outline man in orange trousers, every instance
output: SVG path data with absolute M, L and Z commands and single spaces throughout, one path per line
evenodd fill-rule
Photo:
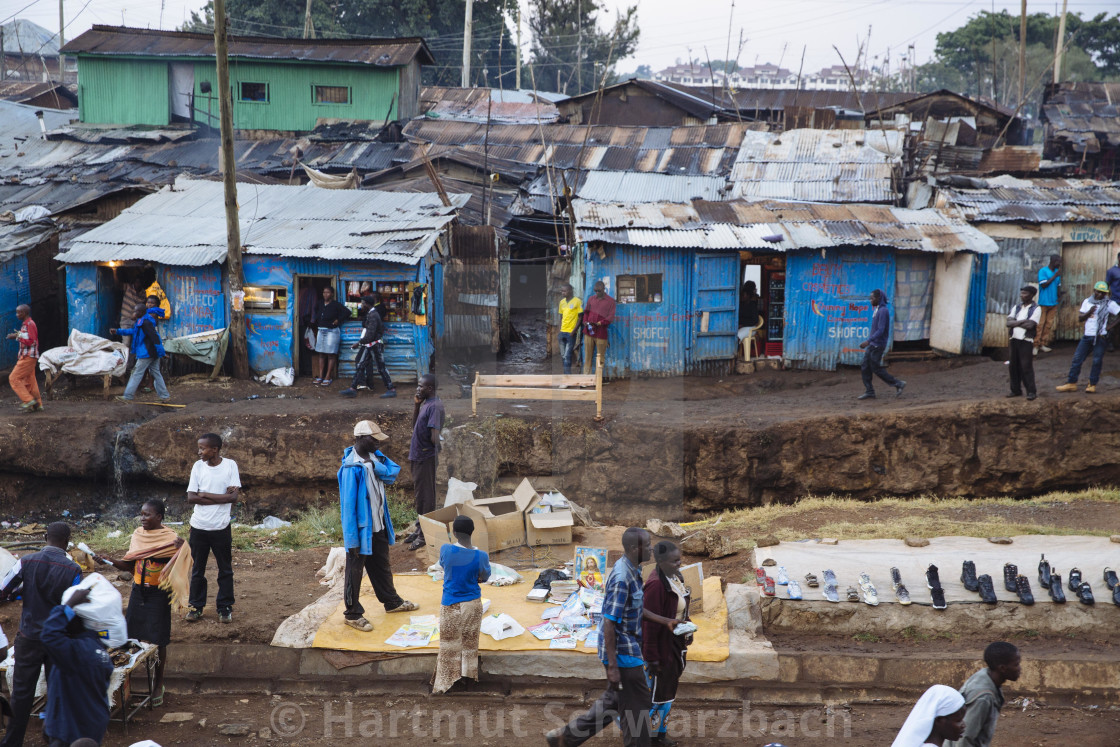
M 19 350 L 16 364 L 9 375 L 10 386 L 22 402 L 21 409 L 25 412 L 33 412 L 42 409 L 42 402 L 36 379 L 36 366 L 39 355 L 37 327 L 31 316 L 31 309 L 27 304 L 21 304 L 16 309 L 17 318 L 22 322 L 21 330 L 7 335 L 7 339 L 17 339 L 19 343 Z

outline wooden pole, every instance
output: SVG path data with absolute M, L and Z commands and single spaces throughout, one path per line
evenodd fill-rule
M 234 378 L 248 379 L 250 375 L 243 304 L 243 272 L 239 229 L 233 133 L 232 103 L 228 60 L 227 19 L 224 0 L 214 0 L 216 69 L 220 115 L 221 162 L 223 175 L 227 229 L 227 264 L 230 294 L 229 329 Z
M 311 13 L 313 0 L 307 0 L 305 10 L 304 28 L 303 33 L 303 38 L 308 39 L 315 39 L 315 32 Z
M 65 25 L 64 18 L 64 0 L 59 0 L 59 49 L 65 45 L 64 29 Z M 62 57 L 60 54 L 60 65 L 61 67 Z M 60 70 L 60 82 L 61 80 L 61 68 Z
M 1027 0 L 1021 0 L 1020 34 L 1019 45 L 1019 82 L 1018 97 L 1020 102 L 1023 101 L 1026 91 L 1025 85 L 1026 67 L 1026 42 L 1027 20 Z
M 466 0 L 464 23 L 464 34 L 461 87 L 466 88 L 470 87 L 470 60 L 473 25 L 473 0 Z
M 521 37 L 521 11 L 520 4 L 518 4 L 517 19 L 517 38 L 516 61 L 515 86 L 517 90 L 521 90 L 521 56 L 522 52 L 521 47 L 522 42 Z
M 1061 70 L 1063 53 L 1064 49 L 1068 0 L 1063 0 L 1062 9 L 1059 22 L 1058 37 L 1055 46 L 1055 61 L 1053 73 L 1053 83 L 1057 84 L 1061 82 Z

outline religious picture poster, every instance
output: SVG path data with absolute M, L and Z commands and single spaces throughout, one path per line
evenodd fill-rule
M 608 571 L 607 564 L 607 549 L 603 548 L 583 547 L 577 547 L 575 551 L 574 570 L 578 582 L 585 588 L 600 590 L 604 588 L 605 577 Z

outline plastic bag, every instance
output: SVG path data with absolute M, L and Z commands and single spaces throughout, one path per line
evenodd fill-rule
M 473 498 L 473 491 L 479 486 L 475 483 L 461 481 L 451 476 L 448 481 L 448 486 L 444 504 L 444 507 L 450 506 L 462 503 Z
M 332 586 L 338 581 L 342 579 L 344 575 L 346 552 L 345 548 L 336 547 L 331 549 L 326 562 L 323 567 L 316 572 L 316 576 L 320 578 L 320 585 Z
M 262 383 L 282 387 L 291 387 L 294 383 L 295 374 L 293 368 L 278 368 L 271 370 L 258 379 Z
M 501 640 L 522 635 L 526 631 L 516 620 L 506 613 L 501 613 L 483 617 L 479 632 L 489 635 L 496 640 Z
M 105 577 L 97 573 L 89 574 L 80 584 L 66 590 L 62 596 L 62 604 L 66 604 L 77 589 L 90 589 L 88 601 L 73 607 L 75 614 L 82 619 L 86 628 L 97 633 L 102 644 L 109 648 L 123 645 L 128 639 L 121 595 Z
M 269 515 L 261 523 L 253 526 L 252 529 L 263 530 L 273 530 L 285 527 L 289 527 L 292 525 L 290 521 L 283 520 L 277 517 Z
M 503 565 L 495 563 L 490 563 L 491 574 L 487 583 L 498 587 L 511 585 L 522 582 L 522 577 L 513 569 Z

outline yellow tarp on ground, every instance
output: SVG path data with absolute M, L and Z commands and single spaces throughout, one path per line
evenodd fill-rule
M 428 575 L 395 575 L 394 580 L 397 591 L 402 597 L 419 605 L 420 609 L 412 613 L 386 614 L 374 595 L 367 578 L 363 580 L 360 599 L 366 611 L 365 616 L 374 627 L 371 633 L 362 633 L 343 624 L 343 603 L 328 617 L 316 632 L 312 647 L 347 651 L 407 653 L 433 653 L 438 650 L 438 641 L 424 648 L 402 648 L 384 643 L 400 626 L 408 623 L 411 615 L 439 615 L 443 583 L 432 581 Z M 498 641 L 485 634 L 480 637 L 480 651 L 534 651 L 549 650 L 549 641 L 538 640 L 527 629 L 541 622 L 540 614 L 552 605 L 529 602 L 524 598 L 537 578 L 536 571 L 520 571 L 525 582 L 505 587 L 482 586 L 483 597 L 492 601 L 488 614 L 505 613 L 517 620 L 526 630 L 522 635 Z M 721 589 L 720 576 L 704 579 L 704 612 L 692 616 L 698 628 L 688 652 L 688 661 L 721 662 L 729 657 L 729 640 L 726 602 Z M 575 650 L 555 650 L 561 654 L 596 654 L 596 648 L 587 648 L 581 643 Z

